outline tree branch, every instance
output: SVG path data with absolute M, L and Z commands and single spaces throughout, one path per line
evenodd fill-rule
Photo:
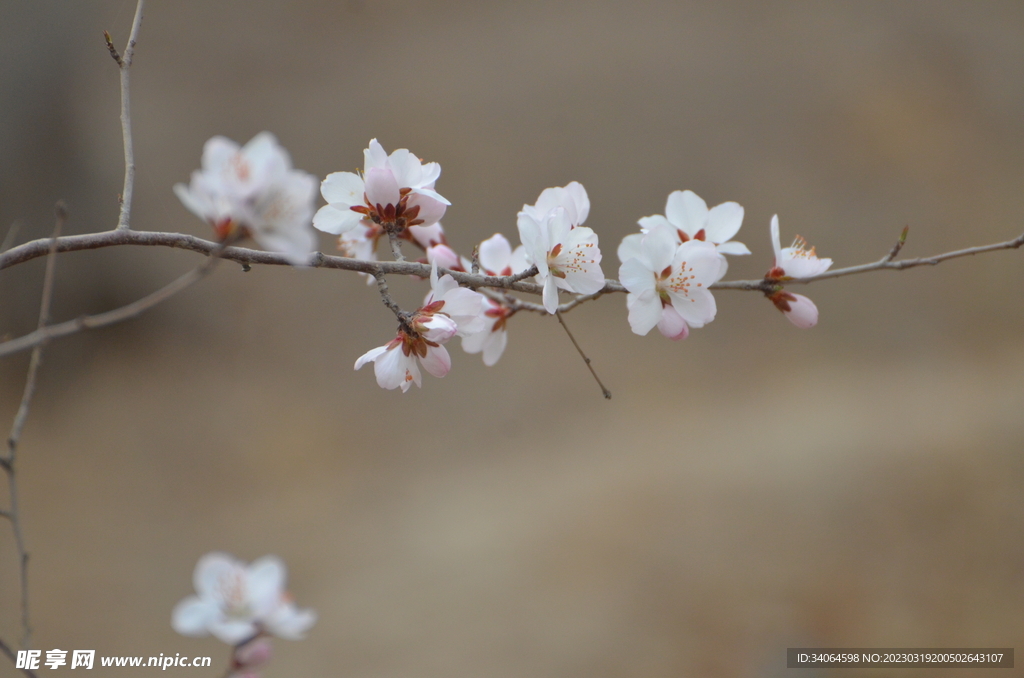
M 125 174 L 117 229 L 126 230 L 130 228 L 130 215 L 134 181 L 135 168 L 132 138 L 129 87 L 129 74 L 143 16 L 144 0 L 138 0 L 134 19 L 128 42 L 123 55 L 119 55 L 114 47 L 109 34 L 105 33 L 108 48 L 119 67 L 120 75 L 121 107 L 120 119 L 122 128 L 125 163 Z
M 42 361 L 44 341 L 35 345 L 30 360 L 22 397 L 7 440 L 7 452 L 0 465 L 7 474 L 9 490 L 9 506 L 5 514 L 12 528 L 18 557 L 21 603 L 22 647 L 27 647 L 31 638 L 31 629 L 29 609 L 28 566 L 29 557 L 20 520 L 19 500 L 16 473 L 17 447 L 30 410 L 32 400 L 36 389 L 37 373 Z M 56 215 L 45 272 L 37 327 L 42 330 L 48 322 L 53 292 L 57 243 L 67 219 L 67 211 L 63 202 L 57 202 Z
M 0 638 L 0 651 L 9 658 L 12 663 L 16 664 L 16 656 L 13 650 Z M 24 668 L 19 670 L 30 678 L 38 678 L 38 675 L 34 671 Z

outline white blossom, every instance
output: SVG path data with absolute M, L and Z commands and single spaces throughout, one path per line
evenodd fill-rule
M 399 149 L 388 155 L 374 138 L 364 152 L 364 171 L 362 175 L 350 172 L 336 172 L 327 176 L 321 184 L 321 193 L 328 204 L 320 208 L 312 222 L 316 228 L 329 233 L 341 234 L 354 228 L 361 222 L 366 226 L 377 224 L 393 229 L 396 235 L 405 234 L 407 228 L 417 226 L 430 227 L 439 221 L 450 203 L 433 189 L 441 170 L 440 165 L 434 162 L 424 163 L 406 149 Z
M 265 556 L 248 565 L 224 553 L 214 552 L 205 555 L 198 561 L 193 578 L 196 594 L 181 601 L 175 608 L 172 615 L 172 626 L 180 634 L 194 636 L 212 634 L 225 643 L 236 645 L 264 632 L 288 639 L 300 639 L 316 620 L 316 613 L 308 609 L 298 610 L 284 589 L 286 570 L 282 561 L 274 556 Z
M 731 240 L 741 228 L 745 209 L 736 202 L 725 202 L 709 210 L 705 201 L 691 191 L 677 191 L 671 193 L 667 200 L 665 214 L 641 218 L 639 222 L 642 232 L 646 233 L 658 226 L 668 226 L 679 244 L 692 240 L 701 240 L 715 244 L 720 253 L 735 255 L 751 254 L 749 249 L 742 243 Z
M 173 189 L 188 209 L 211 224 L 221 242 L 238 233 L 251 236 L 263 249 L 284 254 L 295 265 L 309 263 L 309 254 L 316 249 L 316 236 L 310 225 L 316 194 L 316 178 L 312 175 L 292 168 L 290 157 L 270 132 L 262 132 L 240 148 L 236 143 L 222 136 L 212 137 L 204 146 L 201 169 L 193 172 L 189 185 L 177 184 Z

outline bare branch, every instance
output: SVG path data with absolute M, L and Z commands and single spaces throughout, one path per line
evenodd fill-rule
M 771 285 L 786 284 L 808 284 L 816 281 L 835 278 L 878 270 L 900 270 L 927 265 L 933 266 L 950 259 L 1007 249 L 1017 249 L 1024 245 L 1024 234 L 1014 239 L 1000 243 L 963 249 L 929 257 L 892 261 L 888 254 L 877 262 L 828 271 L 818 275 L 805 278 L 787 278 L 777 281 L 772 281 Z M 710 286 L 711 289 L 732 289 L 766 291 L 766 280 L 761 280 L 721 281 Z
M 59 324 L 42 327 L 31 333 L 15 339 L 0 343 L 0 357 L 19 352 L 42 344 L 52 339 L 64 336 L 88 329 L 94 329 L 110 325 L 134 317 L 166 300 L 205 277 L 221 259 L 215 252 L 208 261 L 186 273 L 162 288 L 134 302 L 110 311 L 89 316 L 84 316 Z
M 38 370 L 41 364 L 44 341 L 34 347 L 29 364 L 22 398 L 7 440 L 7 452 L 3 459 L 2 467 L 7 474 L 10 504 L 6 514 L 12 528 L 18 557 L 21 600 L 22 647 L 27 647 L 31 638 L 31 629 L 29 609 L 28 568 L 29 555 L 26 549 L 24 535 L 21 524 L 16 469 L 17 449 L 24 426 L 27 420 L 36 387 Z M 38 324 L 39 329 L 43 329 L 48 321 L 53 289 L 56 260 L 57 242 L 67 219 L 67 210 L 62 201 L 56 204 L 56 215 L 44 277 Z
M 16 656 L 14 651 L 0 638 L 0 652 L 7 656 L 12 663 L 16 664 Z M 38 675 L 33 671 L 23 667 L 20 671 L 30 678 L 38 678 Z
M 556 312 L 555 314 L 566 333 L 569 337 L 577 351 L 587 366 L 595 380 L 601 389 L 604 398 L 610 400 L 612 396 L 611 392 L 604 386 L 593 367 L 590 359 L 586 356 L 566 324 L 560 312 Z
M 117 227 L 120 231 L 130 229 L 130 215 L 134 181 L 135 168 L 132 138 L 129 87 L 129 74 L 143 16 L 144 0 L 138 0 L 131 32 L 123 56 L 119 55 L 114 47 L 109 34 L 105 32 L 107 46 L 119 67 L 120 73 L 121 107 L 120 119 L 122 128 L 125 163 L 125 174 L 123 190 L 120 200 L 121 206 Z

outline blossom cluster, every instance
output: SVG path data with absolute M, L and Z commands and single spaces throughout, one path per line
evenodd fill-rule
M 395 338 L 356 359 L 355 370 L 372 362 L 378 384 L 387 390 L 422 385 L 421 369 L 438 378 L 447 375 L 452 361 L 444 344 L 458 335 L 467 353 L 480 353 L 486 366 L 495 365 L 506 348 L 508 320 L 525 305 L 502 288 L 474 290 L 463 287 L 441 269 L 523 279 L 539 286 L 544 312 L 558 313 L 561 292 L 584 297 L 616 289 L 604 277 L 598 235 L 585 224 L 591 208 L 587 190 L 578 182 L 543 190 L 533 205 L 524 205 L 516 217 L 520 245 L 514 247 L 500 232 L 480 243 L 469 260 L 449 244 L 441 221 L 450 203 L 434 187 L 442 172 L 439 163 L 422 161 L 405 148 L 388 153 L 375 138 L 365 150 L 363 172 L 334 172 L 319 184 L 325 204 L 315 211 L 315 178 L 292 168 L 289 156 L 266 131 L 241 147 L 220 136 L 207 141 L 200 170 L 192 174 L 191 184 L 174 186 L 184 205 L 209 223 L 222 243 L 249 235 L 263 248 L 285 254 L 296 265 L 308 264 L 317 239 L 311 227 L 338 236 L 338 249 L 347 257 L 375 262 L 379 241 L 387 239 L 400 259 L 400 242 L 409 242 L 423 251 L 421 261 L 431 265 L 430 290 L 422 306 L 413 312 L 395 311 L 400 324 Z M 627 293 L 628 321 L 633 332 L 644 336 L 654 328 L 675 341 L 713 321 L 718 310 L 711 289 L 728 271 L 727 255 L 750 255 L 747 245 L 733 239 L 741 228 L 745 209 L 734 201 L 711 207 L 692 191 L 672 191 L 662 214 L 640 218 L 638 232 L 626 236 L 618 247 L 619 281 Z M 781 248 L 777 215 L 770 221 L 775 263 L 765 276 L 764 294 L 796 327 L 814 327 L 819 311 L 810 299 L 783 289 L 786 281 L 820 275 L 832 265 L 799 237 L 791 247 Z

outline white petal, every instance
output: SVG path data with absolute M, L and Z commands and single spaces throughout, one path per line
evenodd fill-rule
M 752 253 L 749 250 L 746 245 L 737 241 L 730 241 L 717 245 L 718 252 L 722 254 L 739 255 L 747 255 Z
M 549 313 L 554 314 L 558 305 L 558 294 L 554 276 L 548 276 L 544 283 L 542 301 L 545 308 Z
M 401 345 L 397 344 L 378 356 L 374 362 L 375 376 L 380 387 L 390 390 L 401 386 L 404 391 L 408 389 L 406 382 L 407 373 L 412 371 L 415 367 L 415 359 L 411 356 L 405 356 Z
M 256 635 L 259 630 L 254 622 L 247 620 L 237 620 L 219 619 L 210 624 L 210 632 L 221 641 L 231 645 L 235 645 Z
M 209 625 L 222 614 L 218 605 L 208 599 L 202 599 L 196 596 L 191 596 L 177 603 L 172 613 L 172 628 L 179 634 L 190 636 L 204 636 L 209 634 Z
M 379 356 L 388 350 L 389 345 L 385 345 L 372 349 L 358 358 L 353 369 L 358 370 L 369 362 L 375 362 Z
M 649 290 L 654 290 L 656 282 L 654 272 L 638 258 L 631 258 L 621 265 L 618 273 L 620 282 L 630 293 L 639 294 Z
M 695 236 L 700 230 L 706 228 L 708 219 L 708 209 L 705 201 L 690 190 L 673 192 L 669 197 L 666 206 L 666 217 L 671 223 L 691 237 Z
M 778 215 L 773 215 L 770 225 L 770 230 L 775 258 L 775 267 L 782 267 L 782 261 Z
M 674 236 L 674 229 L 666 225 L 660 225 L 648 231 L 644 237 L 641 245 L 642 251 L 652 271 L 658 274 L 672 264 L 678 245 L 678 238 Z
M 223 580 L 244 576 L 245 568 L 244 564 L 224 552 L 211 552 L 201 557 L 196 566 L 193 576 L 193 582 L 196 590 L 201 598 L 222 602 L 223 598 L 221 585 Z
M 633 233 L 624 237 L 617 250 L 617 255 L 621 264 L 632 258 L 637 258 L 641 256 L 641 245 L 644 235 L 643 233 Z
M 364 217 L 360 214 L 348 209 L 341 210 L 331 205 L 325 205 L 320 208 L 314 216 L 312 222 L 314 227 L 321 231 L 338 235 L 345 233 L 355 228 Z
M 726 202 L 716 206 L 709 211 L 706 229 L 706 240 L 713 243 L 718 244 L 729 241 L 740 229 L 744 215 L 744 208 L 735 202 Z
M 679 241 L 679 239 L 677 231 L 678 227 L 670 222 L 665 216 L 659 215 L 654 215 L 652 216 L 644 217 L 638 220 L 642 233 L 646 233 L 658 226 L 666 226 L 676 233 L 676 240 Z
M 240 150 L 239 145 L 233 141 L 222 136 L 214 136 L 205 143 L 202 156 L 202 167 L 204 171 L 215 172 L 220 172 Z
M 430 196 L 424 195 L 417 191 L 415 191 L 409 196 L 407 204 L 409 208 L 418 206 L 420 210 L 416 217 L 424 222 L 421 226 L 428 226 L 433 224 L 440 220 L 444 216 L 448 202 L 445 200 L 440 201 Z
M 365 183 L 359 175 L 351 172 L 335 172 L 327 176 L 321 183 L 320 190 L 323 197 L 328 203 L 346 207 L 364 204 Z
M 254 614 L 258 618 L 262 618 L 268 614 L 275 608 L 283 593 L 286 575 L 286 569 L 284 563 L 278 558 L 274 556 L 265 556 L 251 563 L 247 569 L 247 589 L 249 601 Z
M 504 329 L 488 332 L 487 337 L 483 345 L 483 361 L 485 365 L 489 367 L 495 365 L 505 350 L 507 343 L 507 338 L 508 332 Z
M 277 609 L 264 621 L 264 625 L 272 635 L 291 640 L 298 640 L 303 638 L 306 632 L 317 621 L 317 614 L 311 609 L 297 609 L 292 603 L 283 603 L 278 605 Z
M 649 289 L 635 296 L 628 305 L 628 320 L 633 332 L 639 335 L 646 335 L 651 329 L 657 325 L 662 315 L 662 301 L 655 290 Z
M 695 291 L 691 290 L 689 294 L 684 296 L 669 291 L 669 296 L 675 309 L 688 325 L 694 328 L 699 328 L 714 320 L 717 310 L 716 302 L 711 292 L 705 289 L 699 289 Z

